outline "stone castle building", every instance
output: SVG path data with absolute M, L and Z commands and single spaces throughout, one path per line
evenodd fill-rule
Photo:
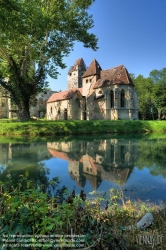
M 0 88 L 0 118 L 9 118 L 10 101 L 10 100 L 7 94 L 6 95 L 6 91 L 1 87 Z
M 68 71 L 68 90 L 57 93 L 52 94 L 47 103 L 47 119 L 58 120 L 65 120 L 70 119 L 77 120 L 95 120 L 99 119 L 103 120 L 106 119 L 110 120 L 125 119 L 133 120 L 138 119 L 138 98 L 131 78 L 126 68 L 122 65 L 106 70 L 102 70 L 101 66 L 99 64 L 95 59 L 91 62 L 90 66 L 86 69 L 85 63 L 81 57 L 75 63 Z
M 11 102 L 10 96 L 9 96 L 3 87 L 0 87 L 0 118 L 10 118 L 17 117 L 17 112 L 18 108 L 14 105 Z M 53 93 L 57 93 L 56 91 L 48 90 L 44 90 L 43 92 L 39 93 L 36 97 L 36 105 L 30 107 L 30 116 L 33 117 L 37 117 L 42 118 L 45 116 L 46 110 L 46 105 L 47 101 Z

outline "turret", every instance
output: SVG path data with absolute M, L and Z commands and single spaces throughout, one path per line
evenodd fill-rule
M 86 70 L 86 67 L 83 59 L 81 58 L 79 59 L 77 59 L 74 65 L 74 66 L 71 67 L 68 72 L 68 80 L 67 78 L 68 84 L 68 89 L 78 88 L 82 88 L 82 77 Z

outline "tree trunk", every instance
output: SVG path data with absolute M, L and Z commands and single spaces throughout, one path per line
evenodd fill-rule
M 158 120 L 161 120 L 161 109 L 158 109 Z
M 18 117 L 20 121 L 25 121 L 29 119 L 30 119 L 29 105 L 23 102 L 21 102 L 18 112 Z

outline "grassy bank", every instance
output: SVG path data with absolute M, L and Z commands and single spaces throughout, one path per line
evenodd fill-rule
M 13 249 L 28 249 L 30 248 L 21 247 L 23 243 L 28 245 L 33 244 L 35 245 L 29 249 L 38 249 L 37 246 L 41 249 L 68 249 L 68 247 L 64 247 L 63 244 L 75 244 L 74 249 L 98 249 L 96 250 L 113 249 L 121 250 L 124 249 L 132 250 L 141 249 L 165 249 L 166 245 L 165 233 L 166 229 L 166 218 L 164 206 L 158 207 L 153 204 L 147 205 L 141 202 L 135 203 L 125 199 L 122 191 L 118 191 L 111 189 L 107 195 L 97 194 L 91 200 L 87 200 L 83 192 L 77 195 L 72 192 L 65 201 L 59 203 L 59 196 L 53 198 L 42 192 L 42 188 L 37 188 L 33 187 L 31 182 L 27 181 L 25 177 L 21 177 L 17 187 L 6 184 L 0 184 L 1 191 L 0 196 L 0 232 L 3 242 L 0 242 L 0 246 L 17 243 Z M 154 222 L 152 226 L 141 231 L 134 227 L 128 229 L 128 227 L 133 226 L 144 216 L 146 212 L 151 212 L 154 218 Z M 157 236 L 161 237 L 159 242 L 155 241 Z M 77 235 L 78 238 L 71 239 L 72 235 Z M 24 238 L 19 238 L 20 235 L 24 236 Z M 14 234 L 16 238 L 11 238 Z M 81 248 L 79 244 L 83 244 Z M 121 205 L 118 204 L 121 200 Z
M 166 121 L 130 121 L 124 120 L 112 121 L 106 120 L 84 121 L 77 120 L 75 121 L 54 121 L 34 120 L 26 122 L 19 122 L 10 120 L 6 120 L 0 119 L 0 135 L 7 136 L 44 136 L 67 135 L 79 135 L 86 134 L 121 133 L 138 133 L 157 132 L 161 131 L 162 132 L 166 131 Z

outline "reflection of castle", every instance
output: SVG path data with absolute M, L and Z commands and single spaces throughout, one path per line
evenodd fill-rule
M 100 185 L 103 179 L 104 180 L 124 185 L 127 180 L 134 166 L 134 163 L 137 158 L 137 146 L 132 142 L 124 140 L 109 139 L 107 140 L 101 140 L 90 142 L 83 141 L 71 142 L 51 142 L 47 143 L 48 150 L 52 155 L 54 157 L 60 158 L 68 161 L 68 170 L 71 178 L 75 180 L 78 186 L 84 187 L 86 181 L 87 179 L 93 188 L 93 189 L 97 189 Z

